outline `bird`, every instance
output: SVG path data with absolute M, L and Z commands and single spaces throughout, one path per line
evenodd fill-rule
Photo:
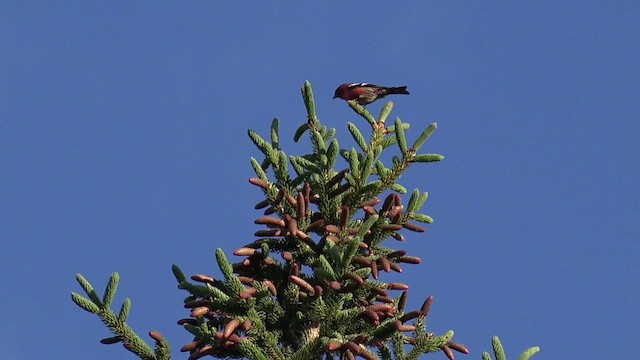
M 333 99 L 340 98 L 347 101 L 352 100 L 356 100 L 361 105 L 367 105 L 377 100 L 391 94 L 404 94 L 408 95 L 407 86 L 393 87 L 389 87 L 381 86 L 369 83 L 344 83 L 338 87 L 335 91 Z

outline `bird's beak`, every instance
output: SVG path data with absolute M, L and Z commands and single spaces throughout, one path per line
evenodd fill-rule
M 339 96 L 335 95 L 334 95 L 333 99 L 337 98 Z

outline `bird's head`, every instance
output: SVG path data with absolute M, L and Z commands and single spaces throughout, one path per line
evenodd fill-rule
M 344 97 L 344 95 L 346 90 L 349 86 L 351 84 L 347 83 L 343 83 L 345 84 L 340 85 L 335 91 L 333 99 L 338 98 L 346 99 Z

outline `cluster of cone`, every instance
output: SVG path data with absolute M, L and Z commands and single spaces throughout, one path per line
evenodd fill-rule
M 242 353 L 241 341 L 257 337 L 251 331 L 254 327 L 277 333 L 290 326 L 291 334 L 283 333 L 278 345 L 292 344 L 295 338 L 306 338 L 306 344 L 327 333 L 331 325 L 311 316 L 297 329 L 291 316 L 310 311 L 320 297 L 350 299 L 339 310 L 343 311 L 358 310 L 348 327 L 349 340 L 324 338 L 326 353 L 340 354 L 340 359 L 354 359 L 358 356 L 368 360 L 378 359 L 369 348 L 383 346 L 395 332 L 416 332 L 416 326 L 406 323 L 420 317 L 425 320 L 434 298 L 429 296 L 419 310 L 405 312 L 408 285 L 396 282 L 377 282 L 380 271 L 402 272 L 401 263 L 420 264 L 420 258 L 407 255 L 403 249 L 380 254 L 375 253 L 372 241 L 385 235 L 404 242 L 404 238 L 398 231 L 405 229 L 418 232 L 426 231 L 423 227 L 403 220 L 403 207 L 400 196 L 394 193 L 387 196 L 378 210 L 379 199 L 363 202 L 357 208 L 365 213 L 359 227 L 349 227 L 350 208 L 342 206 L 338 224 L 329 224 L 322 213 L 311 211 L 311 206 L 320 199 L 312 191 L 309 183 L 305 183 L 295 196 L 283 188 L 278 189 L 275 199 L 262 201 L 256 205 L 256 209 L 264 209 L 264 215 L 254 221 L 267 227 L 254 233 L 258 239 L 236 250 L 233 255 L 245 257 L 239 262 L 232 264 L 233 276 L 243 287 L 233 290 L 229 284 L 231 279 L 217 280 L 207 275 L 193 275 L 191 279 L 217 289 L 221 294 L 216 300 L 209 289 L 205 296 L 188 298 L 185 307 L 191 309 L 191 318 L 179 320 L 180 324 L 201 327 L 205 318 L 207 328 L 216 331 L 210 339 L 197 338 L 180 349 L 191 353 L 190 360 L 209 355 L 233 355 L 238 348 L 237 356 Z M 445 338 L 439 348 L 452 360 L 454 351 L 469 353 L 464 346 Z M 347 257 L 339 254 L 331 258 L 337 248 L 354 243 L 355 255 L 348 259 L 349 264 L 339 263 Z M 276 185 L 253 177 L 250 182 L 268 192 Z M 397 300 L 389 296 L 388 290 L 403 290 Z M 339 183 L 347 171 L 341 171 L 330 182 Z M 406 343 L 416 344 L 416 337 L 405 336 Z M 281 261 L 270 256 L 271 251 L 280 253 Z M 313 275 L 302 273 L 305 266 L 312 268 Z M 320 235 L 320 239 L 315 243 L 312 234 Z M 271 216 L 275 213 L 285 214 L 281 217 Z M 305 344 L 296 344 L 292 348 L 300 348 Z M 237 308 L 232 315 L 228 308 Z M 363 231 L 367 223 L 374 224 Z M 362 234 L 361 241 L 354 238 Z M 349 187 L 337 187 L 343 191 Z M 249 314 L 261 314 L 255 318 Z M 343 294 L 354 294 L 345 298 Z

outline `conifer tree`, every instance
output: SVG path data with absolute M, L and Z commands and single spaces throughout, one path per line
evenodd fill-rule
M 412 164 L 442 161 L 444 157 L 439 154 L 421 152 L 422 147 L 438 126 L 433 122 L 410 143 L 407 136 L 409 124 L 396 117 L 390 125 L 387 120 L 394 105 L 387 102 L 376 119 L 367 109 L 351 100 L 348 105 L 366 121 L 368 138 L 355 123 L 348 123 L 347 128 L 358 148 L 341 149 L 334 129 L 325 127 L 317 117 L 311 86 L 307 81 L 301 89 L 307 112 L 307 121 L 299 127 L 294 136 L 296 142 L 307 136 L 311 145 L 309 154 L 289 155 L 280 147 L 279 120 L 273 119 L 268 140 L 249 129 L 248 135 L 261 154 L 260 159 L 252 158 L 251 163 L 256 175 L 248 181 L 263 193 L 264 199 L 254 206 L 262 212 L 254 221 L 265 228 L 254 232 L 255 240 L 241 246 L 232 253 L 241 258 L 232 264 L 221 248 L 215 252 L 220 275 L 198 274 L 187 278 L 176 264 L 172 267 L 179 288 L 187 292 L 183 307 L 190 310 L 188 316 L 177 321 L 194 339 L 179 350 L 188 353 L 189 360 L 206 357 L 263 360 L 367 359 L 400 360 L 419 359 L 423 354 L 441 351 L 451 360 L 455 352 L 468 353 L 466 346 L 453 341 L 453 330 L 439 335 L 429 331 L 427 319 L 433 300 L 433 296 L 427 296 L 420 309 L 406 309 L 409 284 L 384 281 L 385 273 L 402 271 L 402 266 L 419 264 L 421 260 L 396 247 L 413 233 L 421 233 L 433 219 L 420 211 L 428 195 L 415 188 L 410 194 L 398 180 Z M 156 330 L 148 333 L 155 342 L 154 350 L 126 324 L 132 301 L 126 298 L 117 315 L 110 309 L 120 277 L 113 273 L 103 296 L 99 297 L 89 282 L 80 275 L 76 277 L 88 297 L 72 293 L 72 300 L 83 309 L 99 316 L 115 335 L 100 341 L 105 344 L 122 343 L 124 347 L 142 359 L 170 359 L 169 343 Z M 506 360 L 500 341 L 495 336 L 493 346 L 496 360 Z M 526 360 L 540 349 L 534 346 L 520 355 L 519 360 Z M 390 161 L 386 161 L 383 153 L 394 153 Z M 482 353 L 483 360 L 492 359 L 488 353 Z

